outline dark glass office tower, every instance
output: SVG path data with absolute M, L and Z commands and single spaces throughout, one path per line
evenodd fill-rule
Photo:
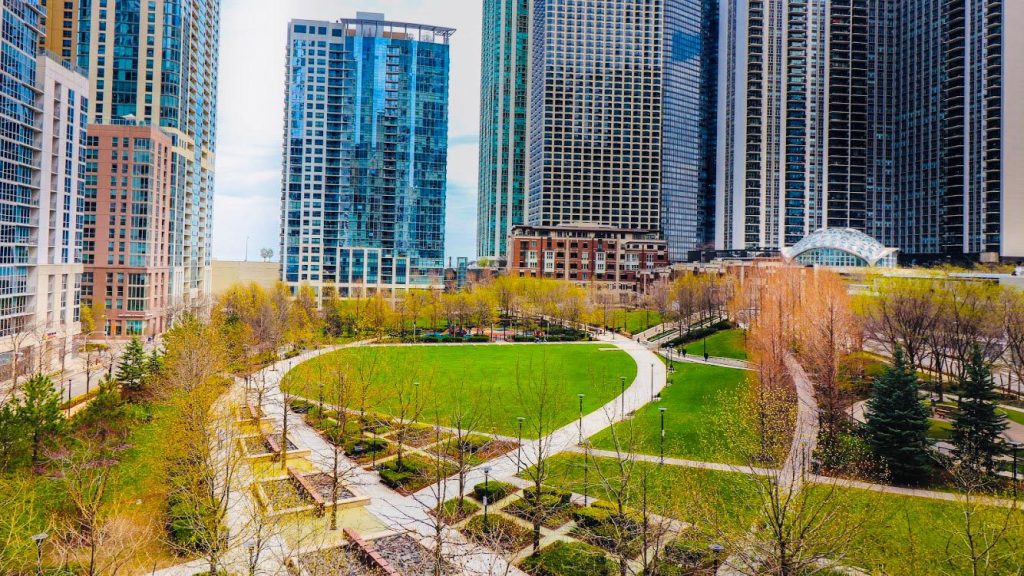
M 479 186 L 477 240 L 477 257 L 500 260 L 505 258 L 509 233 L 512 226 L 524 224 L 526 172 L 526 157 L 527 89 L 529 0 L 484 0 L 483 12 Z
M 293 288 L 309 284 L 323 296 L 346 296 L 419 287 L 443 287 L 443 273 L 449 86 L 449 41 L 453 28 L 385 21 L 383 15 L 362 13 L 336 22 L 296 20 L 289 25 L 282 207 L 282 236 L 283 280 Z

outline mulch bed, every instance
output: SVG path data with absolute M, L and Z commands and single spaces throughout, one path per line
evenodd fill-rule
M 298 564 L 311 576 L 383 576 L 384 572 L 376 567 L 372 567 L 365 563 L 360 553 L 352 550 L 346 546 L 342 546 L 308 553 L 297 557 Z
M 394 568 L 404 576 L 434 576 L 435 558 L 429 551 L 412 538 L 404 534 L 400 534 L 373 540 L 371 544 L 384 559 Z M 457 574 L 450 565 L 444 564 L 441 572 L 446 575 L 452 575 Z
M 333 479 L 332 475 L 325 473 L 316 473 L 303 476 L 307 481 L 315 487 L 325 502 L 332 503 L 333 487 Z M 338 500 L 343 500 L 353 498 L 354 494 L 344 486 L 343 482 L 339 481 L 338 486 Z

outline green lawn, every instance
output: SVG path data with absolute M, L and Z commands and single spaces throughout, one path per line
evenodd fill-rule
M 838 521 L 853 521 L 863 525 L 854 539 L 844 564 L 864 569 L 873 574 L 887 574 L 891 576 L 911 576 L 924 573 L 935 574 L 970 574 L 964 535 L 964 506 L 960 503 L 878 493 L 848 488 L 842 492 L 850 505 Z M 992 565 L 987 567 L 986 574 L 1017 574 L 1024 563 L 1024 518 L 1019 511 L 1010 516 L 1006 536 L 995 549 Z M 979 508 L 974 518 L 979 541 L 988 541 L 1006 521 L 1006 510 L 993 508 Z
M 720 331 L 706 338 L 707 351 L 710 356 L 743 360 L 747 360 L 747 354 L 745 346 L 745 337 L 743 329 L 731 329 Z M 702 356 L 704 352 L 704 339 L 699 339 L 683 345 L 687 348 L 688 354 Z
M 716 522 L 723 531 L 744 531 L 748 529 L 759 503 L 755 485 L 738 473 L 660 465 L 646 462 L 636 462 L 627 496 L 627 503 L 637 509 L 642 505 L 644 472 L 648 475 L 648 500 L 653 512 L 692 523 Z M 548 460 L 549 468 L 547 484 L 560 489 L 582 494 L 584 490 L 584 456 L 561 454 Z M 589 459 L 587 475 L 588 496 L 609 499 L 608 487 L 618 488 L 617 460 L 605 458 Z M 595 462 L 601 469 L 600 473 L 594 468 Z
M 927 434 L 928 438 L 935 440 L 950 440 L 952 437 L 952 422 L 934 419 L 929 419 L 929 427 Z
M 736 409 L 740 396 L 746 388 L 746 371 L 685 362 L 675 364 L 676 371 L 670 375 L 671 385 L 662 390 L 662 400 L 647 405 L 635 413 L 634 417 L 615 426 L 615 434 L 622 449 L 648 454 L 658 454 L 660 449 L 660 408 L 666 408 L 665 417 L 666 436 L 665 443 L 665 455 L 704 461 L 732 463 L 744 463 L 741 446 L 748 443 L 736 441 L 735 434 L 745 433 Z M 594 447 L 604 449 L 615 449 L 615 441 L 610 427 L 593 438 Z
M 1016 410 L 1004 410 L 1005 414 L 1006 414 L 1008 419 L 1018 424 L 1024 425 L 1024 412 Z
M 626 310 L 619 309 L 608 311 L 608 324 L 612 327 L 619 329 L 625 324 L 626 331 L 632 334 L 637 334 L 662 323 L 661 314 L 654 310 Z
M 364 347 L 339 350 L 299 365 L 286 376 L 284 384 L 297 394 L 310 398 L 318 397 L 318 379 L 322 373 L 324 381 L 333 381 L 340 365 L 355 389 L 364 374 L 371 383 L 369 409 L 393 415 L 397 413 L 399 404 L 395 396 L 396 382 L 418 381 L 425 406 L 419 420 L 430 423 L 439 417 L 443 424 L 450 424 L 452 409 L 460 403 L 481 418 L 477 430 L 516 435 L 518 425 L 515 417 L 522 415 L 527 418 L 526 430 L 530 428 L 531 399 L 536 395 L 529 393 L 543 375 L 558 389 L 551 408 L 558 426 L 569 423 L 578 416 L 577 394 L 584 393 L 584 411 L 590 413 L 620 394 L 619 376 L 631 383 L 637 372 L 636 365 L 626 353 L 603 344 L 521 344 L 517 345 Z M 353 390 L 347 403 L 352 408 L 359 407 L 358 394 Z M 325 391 L 325 401 L 334 402 L 328 385 Z M 525 391 L 526 402 L 522 400 L 521 391 Z
M 807 486 L 807 490 L 817 491 L 807 502 L 819 503 L 836 524 L 830 532 L 838 535 L 848 531 L 852 535 L 844 557 L 836 559 L 844 565 L 861 568 L 872 574 L 885 574 L 889 576 L 915 576 L 922 574 L 970 575 L 963 532 L 965 507 L 959 503 L 841 488 L 832 496 L 825 496 L 825 486 Z M 636 463 L 627 500 L 635 508 L 641 505 L 643 472 L 648 472 L 648 499 L 652 511 L 698 525 L 715 522 L 716 533 L 725 538 L 749 528 L 756 517 L 760 501 L 755 484 L 738 473 L 714 471 Z M 1008 528 L 996 547 L 986 574 L 1017 574 L 1024 561 L 1024 512 L 978 506 L 974 518 L 976 539 L 988 543 L 1006 521 Z M 583 492 L 583 455 L 559 455 L 549 460 L 550 468 L 549 485 L 579 493 Z M 588 462 L 588 495 L 608 499 L 607 485 L 617 486 L 616 462 L 610 458 Z

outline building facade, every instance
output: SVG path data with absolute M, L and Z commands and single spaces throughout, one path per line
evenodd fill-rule
M 723 0 L 719 34 L 723 45 L 719 83 L 718 200 L 716 246 L 724 250 L 776 250 L 793 244 L 822 227 L 847 227 L 863 230 L 867 227 L 868 119 L 868 74 L 869 2 L 865 0 Z
M 168 246 L 171 271 L 168 286 L 171 299 L 177 302 L 201 301 L 210 291 L 211 232 L 214 184 L 220 0 L 150 0 L 146 2 L 108 2 L 104 0 L 78 0 L 77 31 L 75 57 L 79 66 L 89 71 L 93 99 L 90 123 L 160 126 L 171 137 L 174 156 L 172 162 L 171 230 Z M 52 17 L 48 25 L 56 25 Z
M 1014 23 L 1024 23 L 1023 3 L 1002 1 L 886 0 L 724 0 L 720 22 L 722 53 L 720 91 L 717 248 L 722 249 L 778 249 L 789 247 L 818 228 L 853 228 L 899 249 L 908 259 L 945 257 L 990 260 L 1024 258 L 1024 233 L 1011 223 L 1024 204 L 1023 170 L 1006 160 L 1024 152 L 1024 115 L 1019 111 L 1024 78 L 1011 64 L 1024 56 L 1024 46 L 1005 33 Z
M 86 78 L 45 56 L 36 56 L 44 33 L 42 11 L 38 3 L 21 0 L 3 0 L 0 4 L 4 30 L 0 45 L 5 90 L 0 92 L 4 128 L 0 133 L 0 324 L 0 379 L 61 365 L 72 349 L 79 327 L 77 289 L 81 274 L 79 213 L 84 122 L 89 100 Z
M 87 139 L 83 258 L 86 265 L 81 288 L 83 300 L 91 304 L 101 303 L 105 314 L 100 327 L 106 335 L 116 338 L 159 335 L 167 328 L 171 313 L 171 292 L 169 284 L 172 280 L 169 245 L 171 241 L 174 162 L 173 137 L 154 126 L 90 125 Z
M 334 22 L 295 20 L 289 24 L 285 113 L 284 172 L 282 187 L 282 279 L 293 288 L 310 285 L 322 296 L 345 296 L 418 287 L 443 287 L 449 79 L 449 37 L 455 32 L 451 28 L 386 21 L 381 14 L 359 13 L 356 18 Z
M 89 103 L 87 78 L 78 70 L 70 68 L 44 54 L 37 58 L 37 74 L 40 81 L 38 107 L 42 113 L 39 194 L 35 249 L 36 278 L 35 285 L 35 334 L 40 339 L 40 367 L 57 366 L 74 351 L 74 338 L 80 333 L 80 286 L 83 273 L 82 244 L 82 217 L 87 116 Z
M 78 0 L 40 0 L 39 4 L 43 7 L 45 27 L 45 34 L 40 43 L 41 48 L 51 53 L 56 58 L 62 61 L 73 61 L 75 53 L 75 37 L 77 32 L 78 12 Z
M 657 231 L 627 230 L 601 225 L 585 226 L 562 225 L 549 227 L 516 226 L 510 236 L 508 274 L 521 277 L 561 279 L 584 286 L 599 285 L 620 292 L 643 292 L 656 278 L 657 271 L 670 265 L 666 243 Z
M 480 142 L 477 253 L 479 258 L 499 261 L 505 258 L 509 233 L 512 227 L 524 223 L 526 174 L 528 92 L 529 36 L 529 0 L 484 0 L 483 8 Z

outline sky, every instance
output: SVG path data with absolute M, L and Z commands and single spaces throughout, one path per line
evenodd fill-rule
M 479 95 L 482 0 L 221 0 L 218 118 L 213 253 L 215 259 L 244 260 L 248 243 L 248 259 L 258 259 L 261 248 L 271 248 L 279 257 L 281 163 L 284 105 L 287 23 L 294 18 L 332 20 L 355 16 L 357 11 L 381 12 L 390 20 L 448 26 L 458 29 L 451 41 L 451 56 L 446 255 L 475 257 L 475 241 L 479 124 Z

